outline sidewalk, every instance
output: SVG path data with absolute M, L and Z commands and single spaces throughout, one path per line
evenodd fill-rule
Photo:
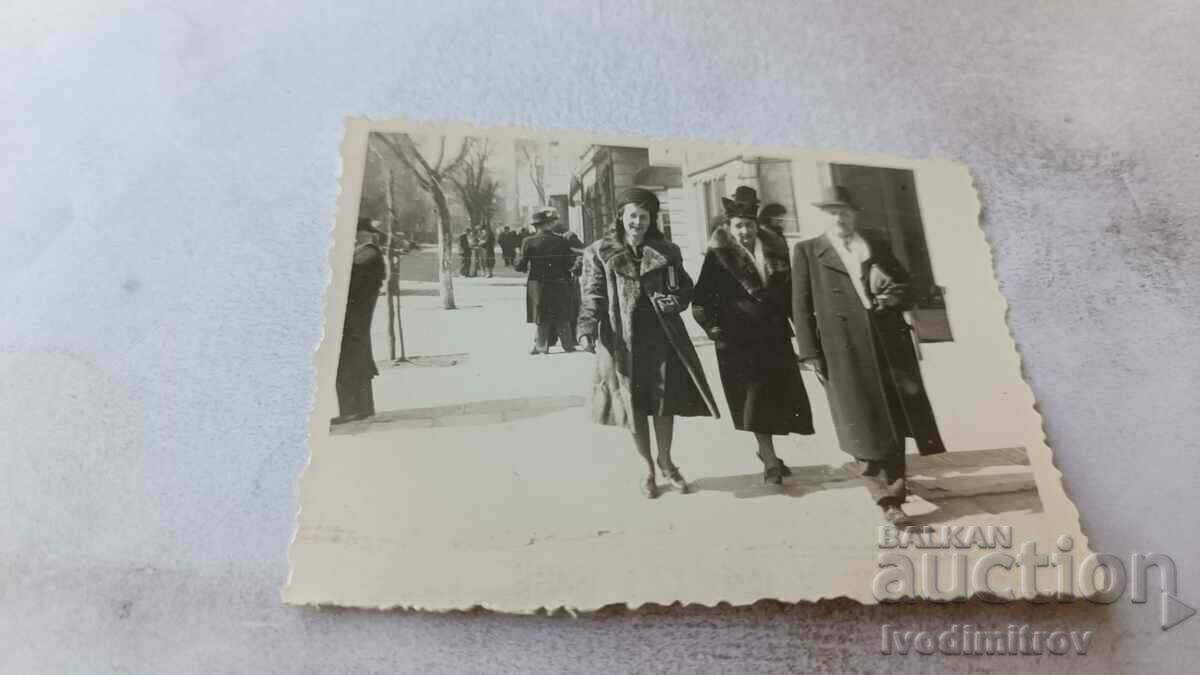
M 524 289 L 517 279 L 455 279 L 459 310 L 441 310 L 433 282 L 405 282 L 402 311 L 412 364 L 381 364 L 375 387 L 378 414 L 375 419 L 336 427 L 327 452 L 315 456 L 306 478 L 311 494 L 338 494 L 338 500 L 307 502 L 292 556 L 344 603 L 378 607 L 381 597 L 364 593 L 354 579 L 387 579 L 389 601 L 415 607 L 443 608 L 475 605 L 526 610 L 529 597 L 546 598 L 534 588 L 556 589 L 584 608 L 626 601 L 671 603 L 682 597 L 696 602 L 746 604 L 767 597 L 784 600 L 821 597 L 850 579 L 856 597 L 869 597 L 871 579 L 879 572 L 876 539 L 882 516 L 855 474 L 852 460 L 838 449 L 821 385 L 806 377 L 817 434 L 777 438 L 777 452 L 794 470 L 781 486 L 764 484 L 752 435 L 734 430 L 726 417 L 677 419 L 673 456 L 694 490 L 686 496 L 668 488 L 654 501 L 640 496 L 644 468 L 625 429 L 592 424 L 587 399 L 594 357 L 586 352 L 530 356 L 531 327 L 524 323 Z M 910 499 L 906 508 L 919 526 L 1007 525 L 1024 535 L 1050 537 L 1055 525 L 1043 512 L 1025 452 L 1020 448 L 958 449 L 931 458 L 909 454 Z M 697 348 L 721 410 L 725 409 L 712 345 L 700 343 Z M 377 320 L 376 355 L 386 355 L 386 322 Z M 714 573 L 727 582 L 713 585 Z
M 550 355 L 529 355 L 532 327 L 525 323 L 524 284 L 520 278 L 454 278 L 457 310 L 442 310 L 436 282 L 401 281 L 401 307 L 409 363 L 394 364 L 382 359 L 374 386 L 378 413 L 374 419 L 335 427 L 334 435 L 387 434 L 403 440 L 405 430 L 457 427 L 460 434 L 520 438 L 531 433 L 558 440 L 574 454 L 604 438 L 602 445 L 617 446 L 592 452 L 617 454 L 627 473 L 617 490 L 635 494 L 640 472 L 636 456 L 625 431 L 593 425 L 587 405 L 594 356 L 585 352 L 565 353 L 557 346 Z M 740 499 L 776 495 L 800 496 L 819 490 L 854 489 L 854 502 L 870 505 L 855 476 L 852 461 L 837 447 L 822 386 L 806 372 L 803 376 L 812 404 L 817 435 L 808 437 L 794 435 L 777 439 L 777 452 L 795 471 L 782 488 L 762 484 L 753 437 L 733 429 L 726 417 L 678 420 L 674 458 L 698 490 L 726 492 Z M 1041 510 L 1031 472 L 1021 449 L 991 449 L 924 457 L 910 453 L 911 513 L 941 519 L 971 514 Z M 721 410 L 726 412 L 712 343 L 697 339 L 697 350 Z M 381 297 L 373 337 L 376 356 L 387 356 L 386 305 Z M 691 331 L 701 332 L 688 315 L 684 315 Z M 504 471 L 502 457 L 495 471 Z

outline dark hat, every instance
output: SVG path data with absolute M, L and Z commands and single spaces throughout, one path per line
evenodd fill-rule
M 620 212 L 626 204 L 635 204 L 653 214 L 657 214 L 661 208 L 660 201 L 655 193 L 647 189 L 636 187 L 629 187 L 624 189 L 617 195 L 616 204 L 617 211 Z
M 362 232 L 364 231 L 379 235 L 383 234 L 379 229 L 375 228 L 372 224 L 373 221 L 369 218 L 363 217 L 359 217 L 357 223 L 356 232 Z
M 758 219 L 763 222 L 784 216 L 787 212 L 787 208 L 778 203 L 770 203 L 765 205 L 764 205 L 758 214 Z
M 747 186 L 740 186 L 734 191 L 733 199 L 721 198 L 726 217 L 731 218 L 737 217 L 753 219 L 757 217 L 759 199 L 755 190 Z
M 813 204 L 819 208 L 824 208 L 847 207 L 856 210 L 862 210 L 852 201 L 848 189 L 844 186 L 837 185 L 823 189 L 821 199 Z
M 552 207 L 542 207 L 534 211 L 531 216 L 531 224 L 535 226 L 541 226 L 557 220 L 559 216 L 557 210 Z

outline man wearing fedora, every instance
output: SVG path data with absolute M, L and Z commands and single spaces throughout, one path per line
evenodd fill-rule
M 858 230 L 859 209 L 843 186 L 833 186 L 814 205 L 833 216 L 834 221 L 822 235 L 795 244 L 792 256 L 793 318 L 801 366 L 816 373 L 825 388 L 840 448 L 855 458 L 873 500 L 883 509 L 885 521 L 899 527 L 909 523 L 901 507 L 906 498 L 905 437 L 914 438 L 921 455 L 945 452 L 922 378 L 909 326 L 902 315 L 913 298 L 909 276 L 884 239 Z
M 356 231 L 356 245 L 354 249 L 336 380 L 336 388 L 340 414 L 332 420 L 333 425 L 364 419 L 375 414 L 372 379 L 379 374 L 373 356 L 371 341 L 371 326 L 381 287 L 386 275 L 386 264 L 378 240 L 382 234 L 369 219 L 359 217 Z
M 573 352 L 577 345 L 574 322 L 574 309 L 577 305 L 578 286 L 571 273 L 576 257 L 570 242 L 554 232 L 559 217 L 556 208 L 545 207 L 534 212 L 530 220 L 539 232 L 522 240 L 515 270 L 528 273 L 526 297 L 527 323 L 536 324 L 534 346 L 530 354 L 547 354 L 555 339 L 561 341 L 564 351 Z

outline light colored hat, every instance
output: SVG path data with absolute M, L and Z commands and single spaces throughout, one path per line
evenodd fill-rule
M 856 210 L 862 210 L 852 201 L 848 189 L 844 186 L 837 185 L 823 189 L 821 199 L 813 204 L 815 207 L 826 209 L 824 208 L 847 207 Z
M 552 207 L 542 207 L 534 211 L 531 215 L 531 224 L 534 226 L 540 226 L 557 220 L 559 216 L 557 210 Z

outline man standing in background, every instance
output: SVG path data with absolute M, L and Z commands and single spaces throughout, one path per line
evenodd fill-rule
M 503 261 L 506 267 L 511 268 L 514 262 L 515 254 L 518 242 L 518 235 L 508 226 L 504 226 L 497 237 L 498 243 L 500 247 Z
M 359 217 L 356 231 L 356 245 L 353 256 L 336 381 L 336 388 L 340 415 L 332 420 L 332 425 L 364 419 L 375 414 L 372 380 L 378 373 L 371 346 L 371 325 L 381 286 L 386 275 L 384 256 L 378 244 L 379 231 L 375 229 L 369 219 Z
M 575 329 L 571 311 L 577 311 L 579 288 L 570 274 L 577 257 L 567 240 L 553 231 L 559 216 L 554 208 L 541 208 L 534 212 L 531 219 L 538 232 L 522 241 L 515 270 L 528 273 L 526 297 L 527 323 L 536 324 L 534 345 L 530 354 L 547 354 L 554 340 L 561 340 L 564 351 L 573 352 L 576 346 Z
M 575 327 L 580 313 L 582 293 L 579 280 L 582 272 L 582 258 L 585 245 L 575 233 L 571 231 L 565 222 L 557 220 L 553 229 L 554 233 L 563 238 L 569 245 L 573 254 L 573 260 L 570 270 L 570 278 L 572 286 L 571 301 L 568 320 L 571 337 L 575 338 Z M 554 342 L 555 336 L 551 336 L 550 347 Z M 564 342 L 564 349 L 568 346 Z

